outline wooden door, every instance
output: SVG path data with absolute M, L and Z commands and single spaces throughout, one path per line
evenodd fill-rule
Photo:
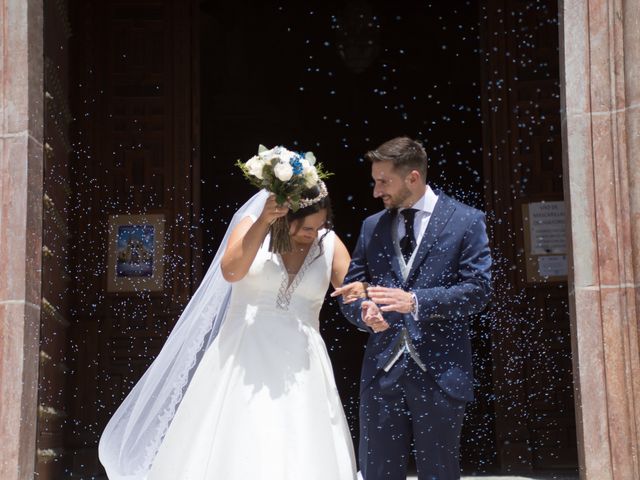
M 486 190 L 496 268 L 494 305 L 492 311 L 492 349 L 498 462 L 503 472 L 529 471 L 539 469 L 577 469 L 577 457 L 568 306 L 566 281 L 532 280 L 527 274 L 527 262 L 536 261 L 526 249 L 527 222 L 522 207 L 531 203 L 561 201 L 563 197 L 560 119 L 560 106 L 558 13 L 556 1 L 484 0 L 481 6 L 484 143 Z
M 192 103 L 197 91 L 197 45 L 192 42 L 195 25 L 193 10 L 194 1 L 176 0 L 79 0 L 74 2 L 73 17 L 78 33 L 74 46 L 74 106 L 78 120 L 74 133 L 77 147 L 73 162 L 78 184 L 77 235 L 75 241 L 75 267 L 78 280 L 72 337 L 74 370 L 71 379 L 74 395 L 69 409 L 73 420 L 68 439 L 74 453 L 72 472 L 84 478 L 102 473 L 96 453 L 99 437 L 109 418 L 158 352 L 188 299 L 199 274 L 197 222 L 198 143 Z M 109 238 L 113 228 L 112 215 L 161 215 L 164 220 L 164 255 L 154 258 L 154 265 L 163 264 L 158 290 L 132 289 L 110 290 L 108 279 L 111 257 Z

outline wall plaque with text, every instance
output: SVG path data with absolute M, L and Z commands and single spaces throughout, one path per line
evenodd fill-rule
M 542 201 L 522 204 L 527 282 L 566 281 L 568 271 L 567 256 L 567 240 L 565 216 L 565 205 L 563 201 Z

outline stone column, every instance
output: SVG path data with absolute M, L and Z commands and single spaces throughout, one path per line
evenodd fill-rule
M 572 322 L 572 340 L 581 478 L 592 480 L 623 480 L 640 478 L 640 468 L 638 456 L 640 407 L 640 371 L 637 310 L 640 275 L 640 38 L 640 8 L 637 0 L 562 0 L 560 13 L 564 175 L 571 244 L 572 274 L 570 278 L 570 298 Z
M 0 6 L 0 291 L 0 478 L 4 480 L 33 479 L 36 439 L 39 328 L 40 314 L 43 163 L 43 31 L 42 0 L 4 0 Z

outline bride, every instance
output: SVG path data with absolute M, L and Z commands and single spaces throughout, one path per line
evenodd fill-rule
M 209 271 L 172 332 L 160 354 L 111 419 L 100 441 L 99 455 L 110 480 L 301 480 L 355 480 L 356 468 L 350 434 L 335 383 L 326 347 L 319 333 L 319 314 L 329 282 L 339 288 L 347 271 L 350 259 L 347 249 L 331 229 L 331 205 L 323 183 L 304 194 L 300 209 L 295 212 L 277 204 L 273 195 L 261 190 L 236 213 Z M 293 251 L 281 255 L 268 252 L 268 231 L 273 220 L 288 216 Z M 364 293 L 359 283 L 343 294 L 348 301 Z

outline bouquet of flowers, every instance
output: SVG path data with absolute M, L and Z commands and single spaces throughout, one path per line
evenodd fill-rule
M 244 163 L 238 160 L 237 165 L 243 171 L 244 175 L 254 186 L 265 189 L 275 194 L 277 203 L 281 205 L 287 203 L 291 210 L 296 211 L 315 202 L 301 197 L 302 193 L 315 186 L 319 187 L 321 193 L 316 202 L 327 195 L 325 186 L 322 180 L 330 175 L 316 160 L 312 152 L 302 154 L 291 151 L 281 146 L 268 149 L 260 144 L 257 154 Z M 271 225 L 270 230 L 271 235 L 269 248 L 271 252 L 282 253 L 291 251 L 288 222 L 286 216 L 278 219 Z

